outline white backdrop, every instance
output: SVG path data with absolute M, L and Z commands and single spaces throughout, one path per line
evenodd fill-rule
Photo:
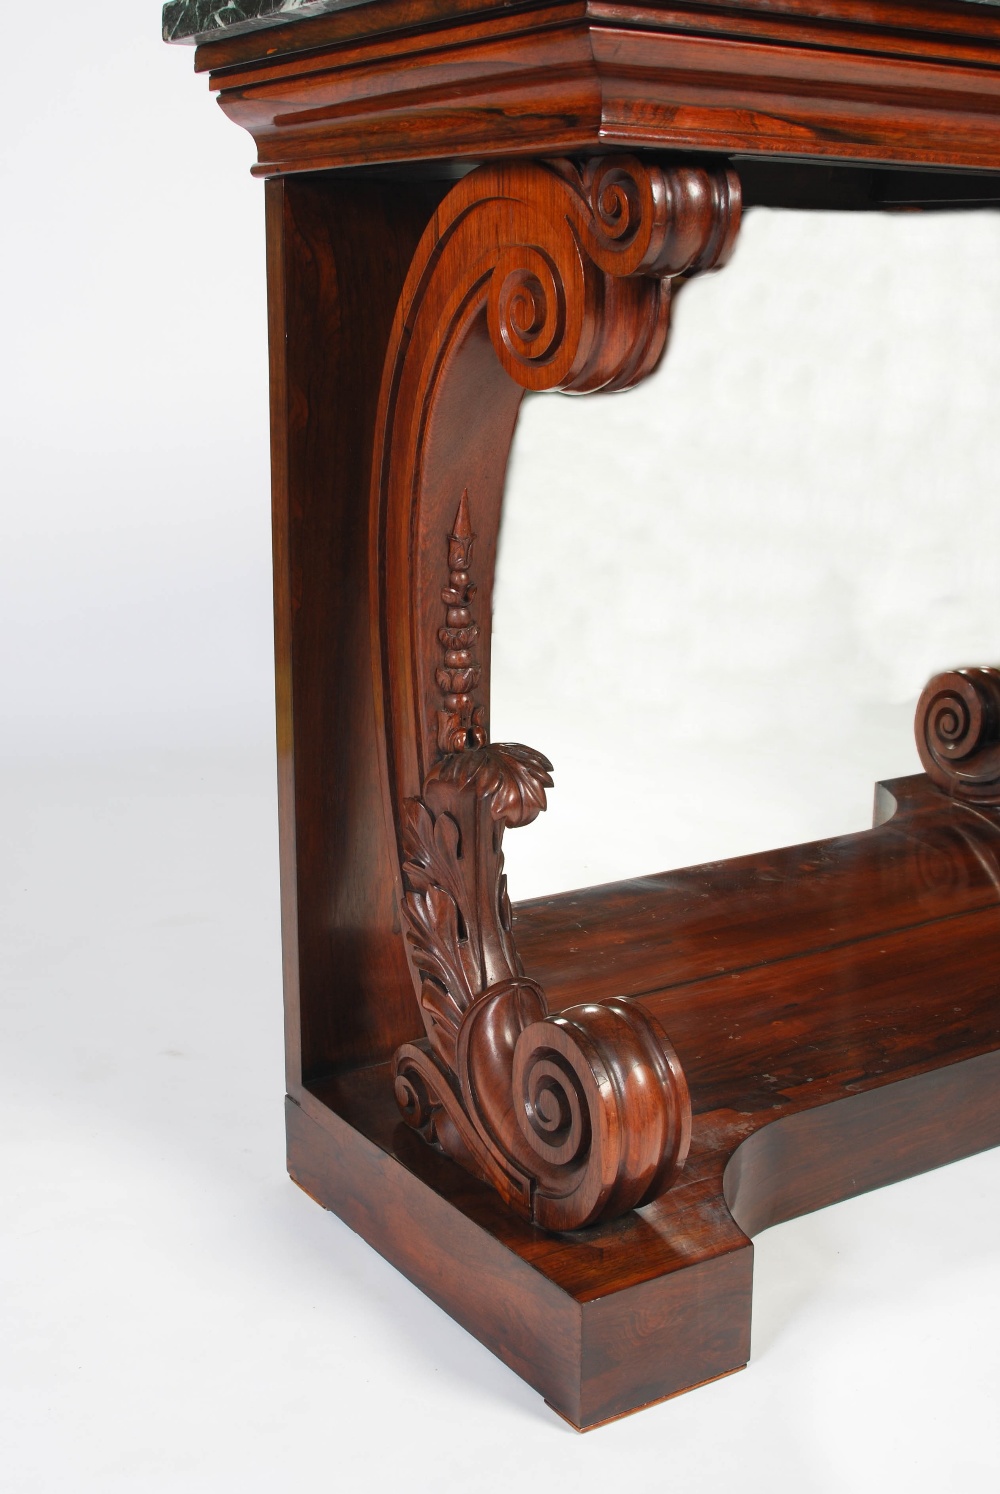
M 519 1381 L 284 1177 L 273 771 L 262 190 L 248 175 L 253 145 L 219 114 L 185 49 L 161 47 L 152 0 L 53 1 L 5 16 L 3 542 L 0 552 L 3 795 L 0 1142 L 0 1469 L 12 1491 L 267 1491 L 307 1480 L 340 1489 L 501 1490 L 526 1477 L 556 1494 L 639 1480 L 650 1488 L 853 1491 L 997 1488 L 995 1405 L 1000 1376 L 999 1159 L 987 1155 L 766 1233 L 757 1243 L 754 1356 L 749 1372 L 585 1438 L 572 1436 Z M 496 609 L 494 734 L 544 749 L 558 766 L 549 815 L 508 841 L 515 897 L 865 826 L 873 779 L 916 770 L 909 720 L 920 685 L 937 667 L 1000 657 L 1000 523 L 996 495 L 1000 215 L 887 217 L 753 213 L 731 267 L 684 290 L 662 372 L 629 396 L 527 402 L 513 462 Z

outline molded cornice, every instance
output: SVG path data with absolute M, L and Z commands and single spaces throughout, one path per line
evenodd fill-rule
M 776 5 L 610 4 L 600 1 L 498 6 L 385 0 L 201 45 L 196 66 L 210 71 L 224 111 L 255 136 L 262 175 L 379 163 L 575 153 L 638 145 L 678 151 L 994 170 L 1000 154 L 1000 17 L 983 4 L 849 4 L 842 0 L 780 0 Z

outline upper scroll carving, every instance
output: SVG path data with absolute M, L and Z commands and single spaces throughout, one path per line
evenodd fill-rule
M 506 462 L 523 389 L 581 393 L 628 389 L 653 369 L 666 343 L 673 283 L 726 262 L 740 220 L 740 187 L 733 171 L 682 164 L 662 165 L 623 155 L 579 163 L 515 161 L 479 167 L 447 193 L 417 250 L 395 319 L 383 379 L 373 482 L 371 575 L 378 643 L 377 702 L 385 720 L 387 805 L 398 832 L 401 918 L 425 1036 L 396 1052 L 396 1094 L 411 1125 L 494 1186 L 507 1201 L 545 1228 L 573 1229 L 615 1216 L 656 1196 L 683 1166 L 690 1138 L 691 1106 L 682 1067 L 666 1036 L 638 1002 L 612 1001 L 550 1012 L 545 994 L 520 963 L 503 868 L 502 834 L 544 810 L 551 764 L 529 747 L 489 742 L 489 675 L 492 574 Z
M 601 158 L 579 166 L 562 162 L 526 170 L 548 170 L 547 191 L 516 199 L 513 241 L 502 248 L 490 280 L 488 310 L 490 334 L 502 366 L 527 389 L 558 389 L 579 393 L 629 388 L 648 374 L 662 355 L 668 329 L 671 279 L 720 267 L 731 254 L 740 222 L 741 200 L 738 177 L 731 171 L 680 165 L 665 169 L 626 156 Z
M 741 216 L 740 180 L 730 168 L 646 161 L 623 154 L 580 163 L 513 161 L 481 166 L 464 178 L 443 199 L 414 257 L 393 326 L 383 380 L 374 476 L 372 578 L 382 645 L 382 689 L 394 735 L 389 773 L 395 806 L 414 794 L 443 748 L 439 740 L 440 691 L 427 661 L 438 661 L 440 570 L 427 562 L 453 521 L 455 500 L 465 486 L 476 492 L 482 579 L 478 606 L 481 727 L 488 730 L 489 650 L 482 646 L 490 606 L 493 552 L 507 457 L 521 390 L 608 391 L 630 388 L 653 370 L 665 347 L 674 283 L 725 264 L 734 246 Z

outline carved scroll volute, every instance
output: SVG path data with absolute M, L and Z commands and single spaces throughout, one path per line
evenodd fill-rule
M 927 685 L 918 702 L 915 720 L 916 743 L 923 767 L 931 779 L 953 797 L 980 804 L 1000 804 L 1000 668 L 990 666 L 955 670 L 937 675 Z
M 732 172 L 679 165 L 660 167 L 622 156 L 590 162 L 511 163 L 474 170 L 445 198 L 415 257 L 395 322 L 384 377 L 373 488 L 372 589 L 380 671 L 375 693 L 385 721 L 387 805 L 400 834 L 400 907 L 425 1036 L 396 1054 L 396 1093 L 406 1119 L 428 1139 L 492 1183 L 509 1203 L 547 1229 L 573 1229 L 618 1215 L 658 1195 L 684 1164 L 690 1137 L 690 1103 L 681 1065 L 662 1030 L 639 1004 L 613 1000 L 550 1014 L 543 989 L 525 974 L 517 952 L 503 868 L 502 832 L 530 822 L 545 806 L 552 765 L 528 747 L 489 743 L 489 631 L 493 565 L 506 461 L 523 389 L 558 389 L 579 393 L 628 388 L 655 367 L 668 333 L 671 281 L 725 262 L 739 223 L 739 182 Z
M 733 250 L 740 219 L 740 187 L 736 173 L 681 166 L 665 170 L 643 165 L 631 157 L 608 157 L 589 162 L 581 170 L 567 163 L 551 163 L 550 169 L 564 180 L 569 191 L 540 224 L 536 198 L 513 218 L 514 240 L 500 253 L 490 281 L 488 309 L 490 334 L 502 366 L 525 389 L 580 393 L 629 389 L 652 371 L 662 354 L 668 330 L 672 279 L 723 266 Z

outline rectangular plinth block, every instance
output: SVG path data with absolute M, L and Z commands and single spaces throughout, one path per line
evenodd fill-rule
M 316 1200 L 334 1212 L 541 1394 L 565 1418 L 581 1430 L 744 1366 L 749 1356 L 752 1243 L 742 1238 L 733 1250 L 702 1261 L 690 1269 L 615 1290 L 612 1282 L 595 1298 L 554 1279 L 531 1260 L 532 1245 L 549 1243 L 542 1233 L 510 1217 L 506 1240 L 489 1226 L 489 1216 L 504 1208 L 485 1186 L 463 1177 L 454 1165 L 438 1158 L 440 1170 L 452 1174 L 453 1197 L 446 1196 L 327 1108 L 317 1120 L 312 1099 L 306 1107 L 287 1101 L 289 1167 L 292 1177 Z M 562 1247 L 572 1252 L 576 1242 L 566 1238 Z M 511 1248 L 519 1234 L 522 1251 Z

